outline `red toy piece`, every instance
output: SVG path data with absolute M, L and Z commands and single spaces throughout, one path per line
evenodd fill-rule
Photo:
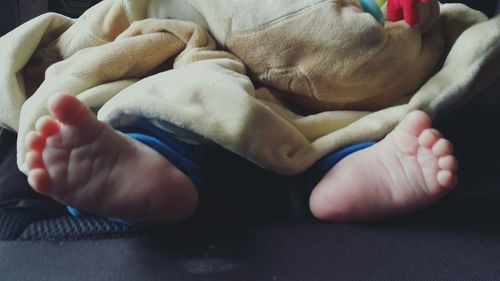
M 420 21 L 419 11 L 418 4 L 421 3 L 427 3 L 433 0 L 387 0 L 387 16 L 388 20 L 393 22 L 398 21 L 404 18 L 407 23 L 412 26 L 418 24 Z

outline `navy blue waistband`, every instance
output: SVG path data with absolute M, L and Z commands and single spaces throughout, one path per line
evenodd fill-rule
M 323 157 L 319 160 L 310 168 L 306 172 L 306 187 L 310 192 L 314 188 L 329 170 L 338 163 L 342 159 L 350 154 L 363 149 L 371 146 L 377 142 L 367 141 L 346 146 L 327 155 Z
M 180 141 L 176 139 L 168 133 L 152 125 L 145 120 L 139 120 L 131 125 L 115 128 L 117 130 L 134 139 L 152 148 L 162 155 L 187 176 L 193 183 L 200 193 L 202 189 L 201 170 L 199 166 L 199 161 L 196 148 L 196 145 L 191 145 Z
M 188 177 L 192 181 L 198 192 L 201 192 L 202 187 L 201 172 L 197 155 L 196 146 L 187 144 L 180 141 L 171 136 L 166 132 L 152 125 L 145 120 L 142 119 L 132 124 L 127 126 L 115 128 L 129 137 L 137 140 L 152 148 L 161 154 Z M 137 223 L 132 222 L 118 218 L 112 217 L 108 217 L 109 220 L 124 224 L 133 225 L 137 225 Z M 68 212 L 74 216 L 80 216 L 84 213 L 73 207 L 67 206 Z

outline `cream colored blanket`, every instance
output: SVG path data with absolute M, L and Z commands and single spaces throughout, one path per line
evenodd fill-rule
M 76 20 L 55 14 L 45 14 L 26 23 L 0 39 L 0 125 L 18 132 L 18 166 L 23 172 L 25 149 L 23 139 L 39 117 L 47 114 L 46 101 L 52 95 L 62 92 L 74 94 L 96 112 L 99 119 L 113 126 L 124 125 L 144 116 L 161 127 L 172 128 L 179 134 L 212 141 L 268 169 L 281 174 L 296 174 L 302 172 L 327 153 L 351 143 L 382 138 L 411 110 L 422 109 L 434 116 L 463 105 L 500 77 L 500 16 L 489 20 L 485 16 L 462 5 L 441 5 L 440 12 L 426 22 L 426 27 L 410 28 L 403 22 L 379 24 L 369 14 L 362 12 L 358 1 L 338 0 L 149 0 L 105 0 Z

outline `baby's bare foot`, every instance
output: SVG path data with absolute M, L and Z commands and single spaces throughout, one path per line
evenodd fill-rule
M 29 172 L 28 181 L 35 190 L 47 195 L 64 204 L 99 215 L 116 217 L 141 222 L 173 222 L 181 220 L 191 215 L 197 207 L 198 194 L 192 182 L 160 154 L 143 144 L 127 137 L 101 122 L 77 99 L 68 95 L 60 95 L 50 100 L 48 106 L 52 116 L 41 117 L 36 124 L 36 130 L 29 133 L 26 137 L 25 142 L 29 150 L 26 156 L 26 162 Z
M 332 168 L 316 187 L 310 197 L 310 207 L 313 214 L 320 219 L 330 221 L 346 221 L 367 220 L 399 215 L 428 206 L 435 202 L 454 187 L 457 181 L 456 171 L 458 166 L 457 160 L 453 155 L 453 149 L 452 144 L 441 136 L 440 132 L 430 127 L 431 123 L 430 117 L 425 113 L 420 111 L 414 111 L 405 117 L 397 127 L 380 142 L 368 148 L 349 155 Z

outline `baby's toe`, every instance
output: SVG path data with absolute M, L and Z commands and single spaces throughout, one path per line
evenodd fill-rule
M 44 136 L 47 137 L 51 136 L 60 132 L 60 125 L 53 117 L 47 116 L 43 116 L 37 120 L 35 127 L 38 132 Z
M 437 141 L 442 138 L 442 134 L 437 130 L 433 128 L 428 128 L 423 131 L 418 138 L 418 143 L 422 146 L 426 147 L 427 148 L 432 148 Z
M 27 148 L 33 151 L 40 152 L 45 148 L 46 138 L 40 134 L 41 133 L 34 131 L 28 132 L 25 138 L 25 144 Z
M 41 168 L 38 168 L 31 170 L 28 176 L 28 182 L 33 189 L 38 192 L 44 194 L 48 193 L 50 185 L 50 178 L 46 170 Z
M 44 168 L 44 165 L 42 157 L 40 153 L 32 151 L 31 151 L 27 153 L 25 158 L 26 160 L 26 165 L 28 169 L 30 171 L 37 168 Z
M 51 98 L 48 102 L 49 110 L 54 118 L 59 124 L 60 128 L 71 128 L 70 133 L 64 135 L 64 145 L 74 145 L 79 146 L 83 143 L 87 143 L 95 139 L 105 126 L 105 124 L 99 121 L 91 110 L 82 102 L 75 97 L 67 94 L 63 94 L 61 95 L 57 95 Z
M 442 157 L 447 155 L 451 155 L 453 152 L 453 147 L 452 143 L 449 140 L 442 138 L 436 142 L 432 148 L 432 150 L 433 154 L 437 157 Z
M 457 158 L 452 155 L 445 155 L 447 156 L 440 157 L 438 160 L 438 165 L 441 170 L 447 170 L 452 172 L 456 172 L 458 169 L 458 162 Z
M 402 121 L 400 122 L 399 127 L 408 133 L 415 136 L 419 136 L 423 131 L 431 126 L 431 120 L 430 116 L 426 113 L 422 111 L 415 110 L 404 117 Z
M 438 172 L 437 176 L 437 180 L 441 187 L 448 188 L 453 186 L 457 183 L 458 179 L 455 173 L 446 170 L 442 170 Z
M 89 112 L 88 108 L 80 101 L 75 97 L 71 95 L 67 94 L 59 94 L 51 97 L 48 101 L 48 107 L 50 112 L 56 119 L 64 124 L 69 124 L 74 125 L 74 123 L 79 123 L 83 117 L 87 117 L 86 116 Z

